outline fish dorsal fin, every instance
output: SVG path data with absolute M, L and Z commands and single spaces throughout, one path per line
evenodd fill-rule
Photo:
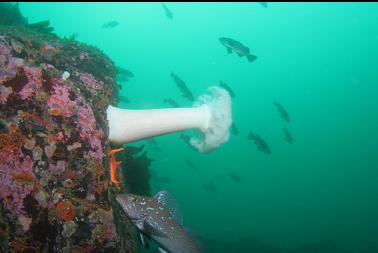
M 183 223 L 183 218 L 181 210 L 176 200 L 173 196 L 173 195 L 166 191 L 159 191 L 154 197 L 158 204 L 162 206 L 163 208 L 169 212 L 171 216 L 178 224 L 182 225 Z

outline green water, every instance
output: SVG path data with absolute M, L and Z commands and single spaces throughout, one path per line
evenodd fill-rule
M 378 3 L 268 3 L 268 8 L 252 3 L 166 3 L 173 14 L 173 21 L 167 18 L 160 3 L 20 3 L 21 12 L 27 17 L 30 23 L 48 19 L 58 35 L 67 37 L 77 32 L 77 40 L 99 47 L 118 65 L 133 72 L 136 76 L 123 85 L 122 92 L 132 103 L 119 103 L 120 107 L 133 109 L 164 108 L 163 98 L 171 97 L 185 107 L 192 104 L 182 96 L 170 76 L 172 70 L 185 81 L 196 97 L 206 92 L 207 87 L 218 84 L 221 79 L 232 87 L 236 95 L 233 101 L 233 118 L 241 132 L 237 135 L 231 135 L 229 141 L 214 152 L 207 154 L 196 153 L 175 134 L 157 137 L 156 141 L 163 152 L 148 151 L 148 155 L 154 159 L 151 170 L 162 177 L 170 177 L 171 183 L 152 182 L 154 193 L 163 189 L 170 191 L 179 201 L 184 214 L 184 225 L 191 228 L 201 237 L 219 240 L 218 245 L 225 241 L 239 243 L 243 238 L 250 237 L 262 242 L 265 246 L 252 252 L 268 252 L 267 248 L 278 249 L 271 252 L 378 252 L 378 24 Z M 218 42 L 218 37 L 230 37 L 248 46 L 258 59 L 252 63 L 234 54 L 227 54 L 226 49 Z M 258 151 L 254 143 L 246 139 L 250 130 L 261 135 L 270 146 L 272 153 L 268 155 Z M 273 105 L 274 98 L 283 105 L 291 117 L 291 123 L 285 123 Z M 302 246 L 328 240 L 333 248 L 294 250 Z M 284 141 L 283 125 L 291 131 L 295 141 L 291 145 Z M 226 175 L 231 172 L 238 174 L 243 180 L 237 184 Z M 113 20 L 119 21 L 119 25 L 113 28 L 102 28 L 103 24 Z M 214 184 L 218 191 L 210 192 L 202 187 L 204 183 Z M 198 166 L 197 172 L 187 166 L 184 159 L 189 159 Z M 219 246 L 217 252 L 244 252 Z

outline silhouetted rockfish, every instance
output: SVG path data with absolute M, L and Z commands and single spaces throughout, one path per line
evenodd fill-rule
M 173 107 L 177 108 L 181 107 L 176 101 L 171 98 L 165 98 L 164 101 L 165 103 L 169 104 Z
M 287 112 L 283 107 L 283 106 L 276 101 L 274 101 L 274 105 L 277 109 L 279 111 L 280 115 L 285 121 L 290 122 L 290 118 L 288 113 Z
M 172 21 L 173 17 L 173 14 L 168 8 L 165 4 L 162 4 L 162 6 L 165 11 L 167 18 L 171 19 Z
M 186 85 L 185 83 L 182 79 L 172 72 L 171 71 L 171 76 L 175 82 L 182 93 L 183 96 L 192 102 L 194 101 L 194 97 L 192 93 Z
M 258 134 L 254 134 L 251 132 L 249 132 L 248 138 L 249 140 L 253 140 L 254 142 L 258 148 L 258 150 L 263 152 L 270 155 L 271 151 L 268 145 Z
M 292 136 L 286 127 L 283 127 L 283 131 L 285 136 L 285 140 L 289 143 L 292 144 L 293 142 L 293 138 Z
M 257 56 L 250 54 L 250 49 L 242 44 L 242 43 L 233 39 L 224 37 L 219 38 L 219 40 L 223 46 L 224 45 L 227 49 L 227 51 L 230 55 L 232 52 L 233 51 L 241 57 L 246 56 L 246 57 L 250 63 L 257 59 Z
M 219 86 L 227 90 L 232 98 L 236 97 L 235 96 L 235 94 L 231 87 L 226 83 L 222 81 L 221 80 Z

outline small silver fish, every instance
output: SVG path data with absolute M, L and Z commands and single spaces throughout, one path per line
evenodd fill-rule
M 140 231 L 142 244 L 146 244 L 143 235 L 144 235 L 156 241 L 160 246 L 159 252 L 182 253 L 200 253 L 201 251 L 199 244 L 182 226 L 182 215 L 176 201 L 172 195 L 166 191 L 161 191 L 153 197 L 141 196 L 130 194 L 121 194 L 117 195 L 116 199 L 132 222 Z

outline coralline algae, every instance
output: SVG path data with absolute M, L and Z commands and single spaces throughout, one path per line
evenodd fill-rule
M 121 228 L 117 228 L 113 218 L 114 212 L 117 217 L 122 216 L 114 205 L 115 188 L 109 184 L 108 163 L 109 143 L 107 139 L 108 128 L 105 113 L 108 105 L 114 103 L 113 98 L 115 91 L 115 68 L 112 62 L 98 50 L 71 40 L 63 40 L 51 34 L 39 33 L 23 28 L 0 26 L 0 252 L 135 252 L 128 221 L 122 221 Z

